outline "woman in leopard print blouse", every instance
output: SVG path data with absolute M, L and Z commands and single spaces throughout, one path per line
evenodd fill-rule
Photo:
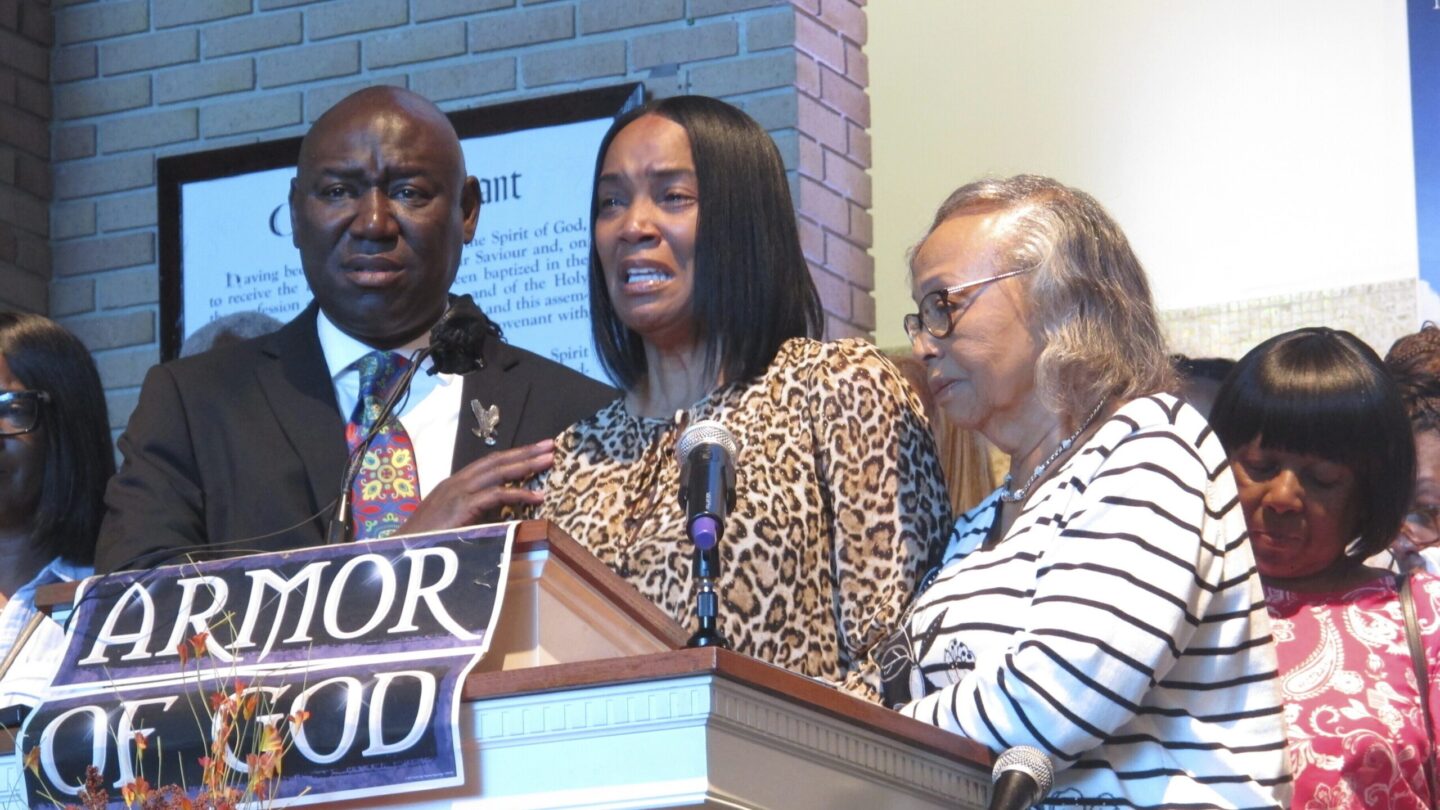
M 685 626 L 693 626 L 694 585 L 675 457 L 677 419 L 721 421 L 739 443 L 735 499 L 721 543 L 720 628 L 734 649 L 874 698 L 878 684 L 869 652 L 897 624 L 920 576 L 947 536 L 951 517 L 932 439 L 918 403 L 898 371 L 871 345 L 857 340 L 817 342 L 824 315 L 801 248 L 781 158 L 766 132 L 735 107 L 704 97 L 676 97 L 652 102 L 618 119 L 602 141 L 592 210 L 591 311 L 599 354 L 625 395 L 559 437 L 540 515 L 554 521 Z

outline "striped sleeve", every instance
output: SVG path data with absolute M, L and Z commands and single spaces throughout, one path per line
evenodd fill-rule
M 1164 679 L 1195 633 L 1216 590 L 1226 587 L 1211 538 L 1207 539 L 1206 487 L 1211 476 L 1194 445 L 1166 426 L 1131 432 L 1111 447 L 1099 435 L 1080 452 L 1109 454 L 1097 464 L 1073 465 L 1094 471 L 1084 480 L 1062 478 L 1032 510 L 1045 510 L 1063 502 L 1063 510 L 1038 522 L 1058 521 L 1061 530 L 1036 567 L 1033 598 L 1022 616 L 1004 617 L 1020 626 L 1005 649 L 977 657 L 973 674 L 905 707 L 905 713 L 968 737 L 997 750 L 1024 743 L 1046 750 L 1060 768 L 1074 764 L 1142 710 L 1146 694 Z M 1132 431 L 1122 416 L 1107 423 L 1106 430 Z

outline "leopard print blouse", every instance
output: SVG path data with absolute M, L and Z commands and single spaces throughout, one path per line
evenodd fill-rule
M 717 420 L 737 439 L 736 499 L 722 541 L 720 628 L 736 650 L 877 700 L 879 681 L 869 653 L 899 622 L 921 575 L 944 546 L 952 520 L 933 440 L 918 400 L 896 368 L 874 347 L 857 339 L 826 343 L 799 338 L 786 341 L 762 377 L 722 387 L 690 408 L 689 421 Z M 539 516 L 553 521 L 688 629 L 694 629 L 695 588 L 691 572 L 692 547 L 685 535 L 674 446 L 679 434 L 673 420 L 631 417 L 620 399 L 560 435 Z

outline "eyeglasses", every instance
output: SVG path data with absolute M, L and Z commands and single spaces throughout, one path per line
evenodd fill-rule
M 1427 547 L 1440 542 L 1440 506 L 1416 504 L 1406 516 L 1404 525 L 1402 529 L 1409 542 L 1417 548 Z M 1418 534 L 1417 530 L 1421 530 L 1424 534 Z
M 37 427 L 42 403 L 48 403 L 52 400 L 47 392 L 27 390 L 0 393 L 0 435 L 17 435 L 29 433 Z
M 975 296 L 953 301 L 951 296 L 958 296 L 965 291 L 982 287 L 996 281 L 1028 272 L 1035 267 L 1027 267 L 928 293 L 921 299 L 918 312 L 905 315 L 903 323 L 908 338 L 912 341 L 918 336 L 922 327 L 934 338 L 945 338 L 951 335 L 955 325 L 969 308 Z

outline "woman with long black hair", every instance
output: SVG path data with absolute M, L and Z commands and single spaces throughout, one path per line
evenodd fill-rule
M 0 604 L 0 707 L 18 704 L 33 705 L 40 701 L 64 646 L 61 627 L 34 609 L 33 596 L 38 585 L 73 580 L 91 574 L 95 544 L 103 509 L 103 490 L 115 467 L 104 392 L 92 357 L 78 338 L 46 317 L 20 313 L 0 313 Z

